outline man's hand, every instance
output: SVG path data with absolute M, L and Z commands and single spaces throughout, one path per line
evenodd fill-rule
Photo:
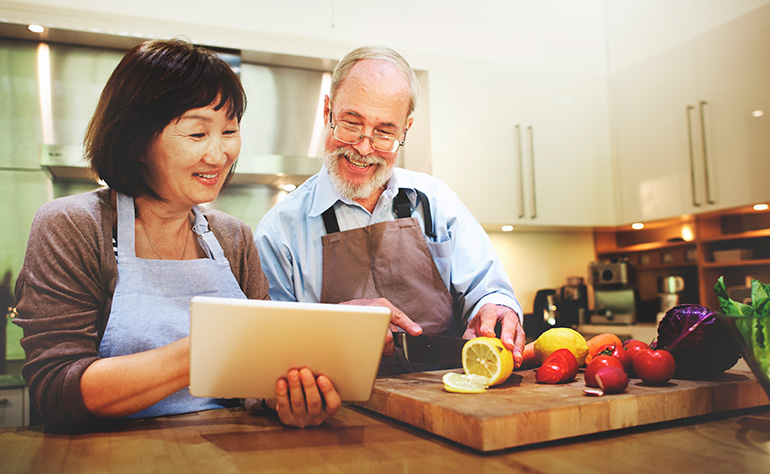
M 302 428 L 309 426 L 317 426 L 333 416 L 341 406 L 341 400 L 332 383 L 326 376 L 321 375 L 316 378 L 311 370 L 306 367 L 299 370 L 294 369 L 290 370 L 285 378 L 279 379 L 276 384 L 276 400 L 266 400 L 267 406 L 277 412 L 282 423 L 286 425 Z
M 388 356 L 392 356 L 395 352 L 394 343 L 392 333 L 399 328 L 403 329 L 409 334 L 414 336 L 422 334 L 422 328 L 414 322 L 404 313 L 393 305 L 385 298 L 378 298 L 376 299 L 363 299 L 347 301 L 339 304 L 371 306 L 383 306 L 388 308 L 392 311 L 391 322 L 387 333 L 383 351 L 383 355 Z
M 512 309 L 506 306 L 488 303 L 483 305 L 475 316 L 469 322 L 463 338 L 468 339 L 481 336 L 496 337 L 495 328 L 498 321 L 501 323 L 501 331 L 500 338 L 504 346 L 513 352 L 514 368 L 520 367 L 523 359 L 523 351 L 526 341 L 526 337 L 518 316 Z

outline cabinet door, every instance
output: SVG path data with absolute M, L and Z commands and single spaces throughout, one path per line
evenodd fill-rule
M 610 81 L 614 116 L 614 138 L 618 178 L 618 193 L 621 223 L 670 217 L 689 212 L 703 205 L 702 192 L 695 183 L 697 158 L 700 154 L 697 127 L 697 94 L 695 88 L 695 70 L 693 44 L 686 43 L 615 73 Z
M 23 388 L 10 389 L 0 390 L 0 428 L 24 426 L 26 421 L 25 414 L 25 397 Z
M 482 224 L 506 224 L 516 221 L 520 207 L 519 172 L 515 130 L 519 111 L 517 78 L 510 66 L 486 62 L 435 57 L 431 62 L 429 77 L 433 158 L 433 173 L 455 191 L 464 203 Z
M 770 3 L 697 39 L 699 111 L 702 115 L 704 136 L 704 182 L 706 186 L 708 204 L 713 208 L 727 208 L 770 200 L 770 110 Z
M 616 222 L 613 197 L 614 192 L 609 145 L 609 131 L 606 77 L 594 74 L 540 72 L 527 74 L 522 90 L 522 106 L 524 122 L 524 151 L 529 187 L 526 193 L 526 214 L 531 224 L 542 225 L 587 226 L 612 225 Z

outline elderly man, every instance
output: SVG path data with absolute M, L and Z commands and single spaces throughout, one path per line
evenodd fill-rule
M 400 328 L 410 334 L 434 334 L 465 337 L 494 336 L 497 326 L 503 344 L 513 352 L 516 367 L 521 363 L 525 337 L 520 321 L 521 309 L 506 274 L 481 226 L 453 192 L 435 177 L 395 167 L 400 146 L 404 146 L 420 86 L 412 69 L 398 53 L 387 48 L 367 47 L 354 50 L 339 62 L 332 76 L 330 95 L 324 99 L 324 118 L 326 125 L 322 170 L 269 211 L 257 228 L 255 237 L 264 271 L 270 283 L 270 297 L 276 300 L 387 305 L 393 310 L 391 329 Z M 388 333 L 380 375 L 437 368 L 407 363 Z

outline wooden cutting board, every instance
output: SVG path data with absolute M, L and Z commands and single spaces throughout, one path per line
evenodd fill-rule
M 628 388 L 625 393 L 597 397 L 584 394 L 585 385 L 582 371 L 572 383 L 556 385 L 536 384 L 534 370 L 514 372 L 508 381 L 481 394 L 457 394 L 443 391 L 442 377 L 449 370 L 409 374 L 377 379 L 370 400 L 356 404 L 369 410 L 406 423 L 480 451 L 489 451 L 672 420 L 770 404 L 769 399 L 750 371 L 729 371 L 710 381 L 671 380 L 666 386 L 650 386 L 635 378 L 630 379 Z

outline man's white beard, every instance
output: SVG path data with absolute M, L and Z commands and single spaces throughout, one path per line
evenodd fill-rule
M 322 157 L 323 163 L 327 166 L 332 183 L 335 188 L 343 197 L 351 200 L 364 199 L 369 197 L 377 190 L 385 186 L 392 175 L 393 167 L 388 165 L 386 161 L 379 157 L 371 155 L 364 157 L 352 148 L 341 147 L 331 152 L 324 150 Z M 357 185 L 343 179 L 340 169 L 340 162 L 342 156 L 358 163 L 373 163 L 377 168 L 371 180 L 363 184 Z

